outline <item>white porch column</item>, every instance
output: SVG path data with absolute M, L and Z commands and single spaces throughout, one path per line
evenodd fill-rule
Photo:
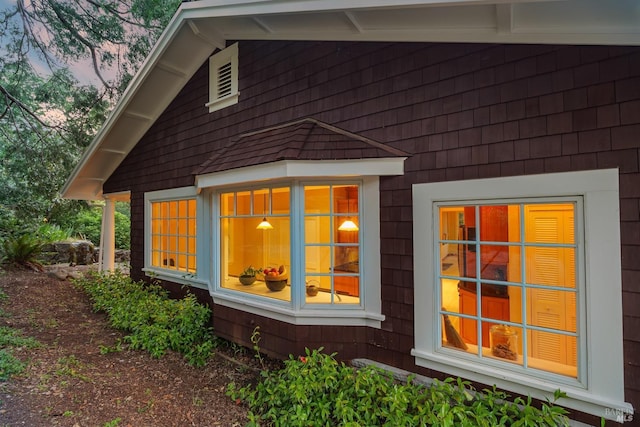
M 99 267 L 100 271 L 114 271 L 115 263 L 115 200 L 105 196 L 105 205 L 103 209 L 102 226 L 100 250 L 100 263 Z

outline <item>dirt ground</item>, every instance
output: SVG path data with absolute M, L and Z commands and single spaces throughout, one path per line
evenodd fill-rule
M 0 290 L 9 297 L 0 303 L 0 325 L 19 329 L 25 336 L 34 337 L 42 344 L 38 348 L 15 350 L 14 355 L 29 363 L 24 373 L 0 384 L 0 427 L 12 426 L 136 426 L 240 426 L 246 423 L 246 409 L 225 395 L 226 385 L 233 381 L 242 386 L 257 377 L 257 361 L 250 350 L 228 345 L 220 347 L 204 368 L 190 367 L 179 354 L 171 353 L 156 360 L 144 352 L 124 350 L 101 354 L 101 346 L 114 348 L 123 335 L 108 325 L 104 314 L 92 312 L 88 297 L 69 282 L 50 277 L 46 272 L 20 271 L 5 272 L 0 269 Z

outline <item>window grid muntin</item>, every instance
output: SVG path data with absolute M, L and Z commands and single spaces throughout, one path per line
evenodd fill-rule
M 181 199 L 171 199 L 155 200 L 150 202 L 151 206 L 151 266 L 160 268 L 186 272 L 192 274 L 196 274 L 197 258 L 196 254 L 197 242 L 197 206 L 195 198 L 183 198 Z M 186 250 L 179 250 L 182 246 Z M 184 208 L 184 216 L 182 214 Z
M 441 233 L 437 232 L 438 238 L 434 240 L 434 260 L 437 267 L 435 275 L 436 301 L 436 311 L 438 320 L 444 314 L 475 320 L 477 324 L 478 351 L 474 353 L 452 350 L 443 346 L 444 331 L 441 322 L 437 320 L 436 348 L 449 354 L 453 352 L 458 357 L 480 358 L 488 363 L 512 370 L 534 370 L 560 381 L 577 380 L 585 385 L 586 377 L 584 362 L 585 343 L 584 336 L 584 320 L 581 315 L 581 308 L 584 303 L 583 291 L 578 291 L 584 287 L 581 271 L 581 260 L 584 256 L 584 251 L 581 227 L 584 214 L 582 196 L 566 197 L 496 199 L 478 200 L 459 200 L 433 203 L 434 230 L 440 230 L 440 207 L 474 207 L 476 230 L 475 240 L 441 239 Z M 520 282 L 492 280 L 480 277 L 481 262 L 475 262 L 475 277 L 451 276 L 442 274 L 440 261 L 441 244 L 446 243 L 467 244 L 473 241 L 477 255 L 481 246 L 518 246 L 520 250 Z M 522 322 L 503 321 L 482 316 L 482 298 L 476 298 L 476 315 L 442 310 L 442 278 L 473 282 L 478 290 L 483 283 L 519 287 L 523 296 L 521 297 Z M 525 221 L 524 210 L 526 205 L 552 205 L 555 204 L 572 204 L 574 217 L 574 244 L 560 243 L 555 244 L 539 242 L 535 243 L 525 242 Z M 573 288 L 527 283 L 525 258 L 526 254 L 523 249 L 527 247 L 546 247 L 571 248 L 575 250 L 574 263 L 575 282 Z M 561 374 L 529 366 L 527 330 L 552 333 L 576 338 L 576 377 Z M 527 302 L 526 289 L 555 290 L 575 294 L 576 332 L 531 325 L 527 319 Z M 505 362 L 484 356 L 482 349 L 482 322 L 498 323 L 516 327 L 522 329 L 522 355 L 523 360 L 522 365 Z M 519 205 L 520 231 L 518 243 L 491 241 L 482 241 L 482 232 L 479 226 L 480 206 Z

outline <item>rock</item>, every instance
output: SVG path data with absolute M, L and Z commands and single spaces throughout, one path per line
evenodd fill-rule
M 71 241 L 55 242 L 44 246 L 43 248 L 41 257 L 46 263 L 51 264 L 68 263 L 71 265 L 91 265 L 94 261 L 94 254 L 96 250 L 92 242 L 85 240 L 81 240 L 77 241 Z
M 65 270 L 60 269 L 58 270 L 52 270 L 47 273 L 48 276 L 62 281 L 62 280 L 66 280 L 68 276 L 68 272 Z

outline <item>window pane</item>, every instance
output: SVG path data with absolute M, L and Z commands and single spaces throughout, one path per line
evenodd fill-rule
M 560 374 L 573 377 L 577 377 L 577 337 L 542 331 L 529 331 L 528 361 L 528 365 L 535 368 Z
M 446 347 L 466 351 L 473 352 L 473 348 L 468 343 L 477 342 L 477 320 L 465 318 L 449 314 L 450 315 L 442 315 L 443 320 L 442 323 L 442 345 Z
M 331 218 L 328 216 L 307 216 L 305 219 L 305 243 L 309 244 L 318 243 L 331 244 L 330 222 Z
M 526 255 L 525 265 L 527 272 L 527 283 L 532 284 L 575 288 L 575 248 L 543 247 L 527 247 L 525 251 Z
M 226 216 L 233 215 L 235 206 L 234 203 L 234 193 L 225 193 L 220 196 L 221 216 Z
M 287 187 L 284 188 L 276 188 L 272 189 L 272 214 L 290 214 L 290 189 Z
M 251 214 L 251 192 L 246 191 L 236 193 L 236 204 L 237 202 L 236 211 L 236 215 L 247 215 Z
M 330 262 L 331 258 L 331 246 L 316 246 L 310 245 L 305 248 L 306 273 L 326 273 L 330 272 L 331 266 Z
M 483 206 L 479 208 L 480 220 L 480 237 L 481 241 L 486 241 L 505 242 L 509 241 L 508 231 L 508 207 L 504 205 L 502 206 Z
M 523 364 L 521 339 L 522 333 L 522 328 L 501 324 L 495 324 L 490 329 L 490 340 L 489 344 L 490 350 L 490 356 L 505 361 L 521 364 Z
M 507 280 L 507 266 L 509 259 L 509 251 L 507 246 L 480 245 L 481 260 L 480 273 L 482 279 L 486 279 L 502 281 Z
M 270 215 L 270 196 L 269 189 L 261 189 L 253 191 L 253 213 L 257 215 L 268 216 Z
M 525 231 L 525 241 L 528 243 L 552 243 L 571 244 L 575 243 L 575 204 L 538 204 L 538 205 L 525 205 L 526 224 Z
M 305 214 L 320 213 L 328 214 L 330 211 L 330 186 L 305 186 Z

